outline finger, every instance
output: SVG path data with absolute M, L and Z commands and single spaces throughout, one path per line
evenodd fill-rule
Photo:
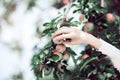
M 53 38 L 53 41 L 63 41 L 64 39 L 71 38 L 71 34 L 64 34 L 57 36 Z
M 66 34 L 70 33 L 70 32 L 67 27 L 65 27 L 58 29 L 52 36 L 53 38 L 62 34 Z
M 63 44 L 67 44 L 70 45 L 72 44 L 71 41 L 69 41 L 63 40 Z

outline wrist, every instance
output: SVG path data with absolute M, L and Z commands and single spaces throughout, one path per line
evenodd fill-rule
M 88 44 L 92 46 L 97 49 L 99 49 L 101 47 L 101 43 L 100 39 L 97 38 L 90 34 L 88 35 L 87 44 Z

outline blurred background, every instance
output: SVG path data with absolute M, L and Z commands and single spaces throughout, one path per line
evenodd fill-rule
M 43 23 L 48 21 L 58 15 L 58 10 L 64 6 L 68 3 L 68 0 L 0 0 L 0 80 L 35 80 L 35 78 L 33 73 L 31 70 L 31 65 L 30 67 L 31 59 L 34 53 L 33 51 L 33 47 L 39 42 L 40 38 L 40 34 L 39 34 L 43 29 L 42 24 L 43 26 Z

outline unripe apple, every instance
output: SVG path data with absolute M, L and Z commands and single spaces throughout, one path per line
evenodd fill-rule
M 57 47 L 55 48 L 58 52 L 62 53 L 66 50 L 66 46 L 63 44 L 59 44 L 55 46 Z
M 83 28 L 83 31 L 88 32 L 88 33 L 92 31 L 93 31 L 94 27 L 94 24 L 90 22 L 89 22 L 85 23 L 85 24 Z
M 111 13 L 107 13 L 106 16 L 106 20 L 110 23 L 112 23 L 115 19 L 114 15 Z
M 87 54 L 83 54 L 82 57 L 83 60 L 88 58 L 90 56 Z
M 83 14 L 81 14 L 79 18 L 80 23 L 81 22 L 85 19 L 85 15 Z
M 66 60 L 68 60 L 70 56 L 68 52 L 65 51 L 63 55 L 63 58 Z

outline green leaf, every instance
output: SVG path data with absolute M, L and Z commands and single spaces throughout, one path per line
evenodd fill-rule
M 66 12 L 66 8 L 65 7 L 63 11 Z
M 52 60 L 57 61 L 59 60 L 59 56 L 57 55 L 53 55 L 52 58 Z
M 36 6 L 36 2 L 35 4 L 36 0 L 30 0 L 28 4 L 28 5 L 27 9 L 30 10 L 35 6 Z
M 113 77 L 112 76 L 112 74 L 110 73 L 108 73 L 106 74 L 107 78 Z
M 77 4 L 73 4 L 72 7 L 75 7 L 80 8 L 80 5 Z
M 71 23 L 75 26 L 80 25 L 82 23 L 78 21 L 74 21 Z
M 46 22 L 48 23 L 44 23 L 43 26 L 50 27 L 50 23 Z
M 106 76 L 100 73 L 99 72 L 98 76 L 100 80 L 105 80 Z
M 44 75 L 47 76 L 51 74 L 52 70 L 52 68 L 48 66 L 45 66 L 43 69 Z
M 36 78 L 38 80 L 40 80 L 40 78 L 43 78 L 42 73 L 42 72 L 38 74 L 37 73 Z
M 80 68 L 80 71 L 82 71 L 86 65 L 92 61 L 97 59 L 97 57 L 92 57 L 94 58 L 88 58 L 84 60 L 82 60 L 80 66 L 79 64 Z
M 51 48 L 52 46 L 52 42 L 50 40 L 47 45 L 46 43 L 45 47 L 44 45 L 44 50 L 47 50 Z
M 50 24 L 52 28 L 54 24 L 55 26 L 55 21 L 61 17 L 61 15 L 57 17 L 53 19 L 52 19 L 50 23 Z
M 43 49 L 40 53 L 40 58 L 43 59 L 46 55 Z
M 71 22 L 74 18 L 75 17 L 71 17 L 68 22 Z
M 35 66 L 39 64 L 40 62 L 40 56 L 35 54 L 32 58 L 32 62 L 31 65 Z
M 107 23 L 103 23 L 102 25 L 107 27 L 109 25 Z
M 88 77 L 93 74 L 96 74 L 97 73 L 97 69 L 95 69 L 93 70 L 87 74 Z
M 74 56 L 77 54 L 69 47 L 67 47 L 66 51 L 68 51 L 68 53 Z
M 50 28 L 52 27 L 45 29 L 42 33 L 41 35 L 42 37 L 51 33 L 51 31 L 54 31 L 54 28 Z
M 90 0 L 84 0 L 83 6 L 85 7 L 85 4 L 86 6 L 89 1 Z

